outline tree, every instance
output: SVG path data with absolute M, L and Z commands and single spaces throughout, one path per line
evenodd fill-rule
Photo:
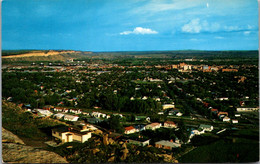
M 120 122 L 120 116 L 116 116 L 112 115 L 109 119 L 108 121 L 110 128 L 110 129 L 114 130 L 114 131 L 119 133 L 123 133 L 124 129 L 123 131 L 123 127 L 121 123 Z

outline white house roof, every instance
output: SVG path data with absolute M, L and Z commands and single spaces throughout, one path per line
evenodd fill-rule
M 64 118 L 65 119 L 71 120 L 80 118 L 77 116 L 69 115 L 65 115 Z
M 65 115 L 61 113 L 58 113 L 53 116 L 59 117 L 63 117 Z
M 172 147 L 172 148 L 181 146 L 181 144 L 176 143 L 164 140 L 159 141 L 154 143 L 157 144 L 167 146 Z
M 36 111 L 42 114 L 43 114 L 49 115 L 54 114 L 48 110 L 40 109 L 36 109 Z

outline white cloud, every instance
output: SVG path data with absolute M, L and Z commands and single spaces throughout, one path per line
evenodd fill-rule
M 196 3 L 195 4 L 193 0 L 159 0 L 150 0 L 149 2 L 144 5 L 136 8 L 133 10 L 131 11 L 134 13 L 140 13 L 144 14 L 145 13 L 154 14 L 158 12 L 172 10 L 181 10 L 195 7 L 205 5 L 205 1 L 204 3 L 203 0 L 196 1 Z
M 253 29 L 253 26 L 248 25 L 246 26 L 226 26 L 228 25 L 223 26 L 218 23 L 214 22 L 210 23 L 209 24 L 206 20 L 202 21 L 199 18 L 193 19 L 191 21 L 186 24 L 183 25 L 181 29 L 183 33 L 192 33 L 209 32 L 217 32 L 221 31 L 226 32 L 235 32 L 244 31 L 244 34 L 247 35 L 251 33 Z M 216 38 L 219 39 L 224 39 L 222 38 Z
M 157 34 L 158 32 L 154 30 L 147 28 L 137 27 L 132 31 L 125 31 L 120 33 L 120 35 L 124 35 L 135 34 L 143 34 L 141 35 L 148 34 Z
M 182 32 L 189 33 L 200 33 L 201 31 L 214 32 L 218 31 L 220 28 L 221 27 L 219 23 L 208 23 L 205 19 L 204 21 L 200 21 L 200 20 L 201 19 L 197 18 L 190 21 L 190 22 L 184 25 L 183 24 L 182 31 Z
M 200 23 L 200 19 L 196 18 L 198 19 L 194 19 L 192 20 L 187 24 L 186 24 L 182 27 L 182 31 L 188 33 L 200 33 L 201 29 L 202 29 L 202 25 Z
M 244 31 L 244 35 L 249 35 L 251 32 L 252 31 Z

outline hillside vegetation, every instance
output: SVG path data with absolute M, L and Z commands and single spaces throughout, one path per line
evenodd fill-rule
M 38 118 L 32 114 L 28 112 L 26 112 L 14 104 L 12 103 L 3 101 L 2 104 L 2 127 L 21 137 L 29 138 L 34 140 L 41 139 L 45 137 L 48 137 L 46 133 L 43 132 L 43 129 L 51 129 L 51 127 L 54 127 L 61 124 L 58 121 L 46 118 Z

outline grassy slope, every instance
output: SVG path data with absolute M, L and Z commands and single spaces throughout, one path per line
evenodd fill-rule
M 3 101 L 2 104 L 2 126 L 6 129 L 12 132 L 19 137 L 28 139 L 29 140 L 41 140 L 47 137 L 51 137 L 47 134 L 50 132 L 45 133 L 48 128 L 50 130 L 51 128 L 60 124 L 56 121 L 50 119 L 38 118 L 28 112 L 26 112 L 20 108 L 15 105 L 15 104 Z

